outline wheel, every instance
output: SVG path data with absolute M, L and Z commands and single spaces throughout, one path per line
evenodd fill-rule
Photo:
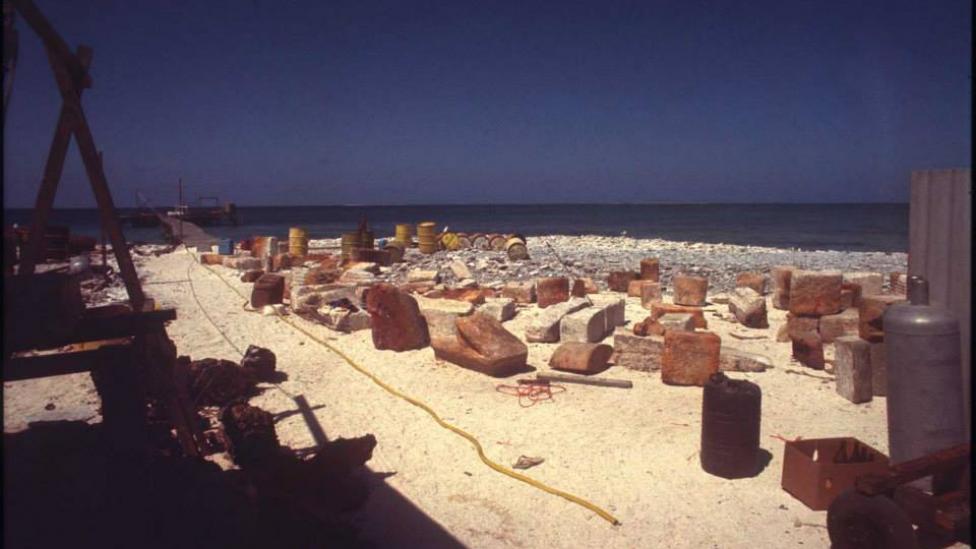
M 837 497 L 829 507 L 827 515 L 827 526 L 832 549 L 918 549 L 913 526 L 907 514 L 889 498 L 882 496 L 871 497 L 863 495 L 853 489 L 848 489 Z

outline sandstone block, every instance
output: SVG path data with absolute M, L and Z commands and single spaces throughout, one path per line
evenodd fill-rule
M 565 277 L 549 277 L 537 279 L 536 284 L 536 289 L 537 303 L 540 308 L 545 308 L 557 303 L 566 302 L 569 298 L 569 280 Z
M 626 323 L 625 314 L 625 309 L 626 303 L 625 299 L 616 296 L 612 294 L 589 294 L 588 298 L 593 305 L 604 310 L 606 318 L 606 328 L 605 333 L 612 333 L 616 327 L 621 326 Z
M 642 282 L 640 289 L 641 306 L 649 310 L 654 303 L 662 303 L 662 291 L 660 283 L 646 280 Z
M 361 285 L 370 285 L 376 282 L 376 278 L 374 274 L 368 271 L 351 269 L 344 272 L 341 275 L 338 279 L 338 282 L 343 283 Z
M 825 364 L 823 348 L 823 342 L 819 335 L 815 333 L 810 333 L 798 338 L 791 338 L 792 344 L 792 356 L 799 362 L 805 366 L 814 369 L 823 370 Z
M 693 331 L 695 328 L 693 315 L 688 313 L 668 313 L 661 316 L 651 323 L 660 325 L 662 330 L 661 335 L 668 330 Z M 648 331 L 650 334 L 651 330 L 649 325 Z
M 771 268 L 771 280 L 773 288 L 772 303 L 773 307 L 782 310 L 788 310 L 789 306 L 790 286 L 792 273 L 796 268 L 792 266 L 787 266 L 782 265 Z
M 630 369 L 645 371 L 659 370 L 661 366 L 661 358 L 664 346 L 663 336 L 648 336 L 644 337 L 633 335 L 622 329 L 618 329 L 614 334 L 614 351 L 613 360 L 615 365 Z
M 224 257 L 219 254 L 213 253 L 203 253 L 199 255 L 199 259 L 201 264 L 210 265 L 222 265 Z
M 474 306 L 471 302 L 447 299 L 433 299 L 422 296 L 415 296 L 414 298 L 422 314 L 429 310 L 434 310 L 463 316 L 471 314 L 474 310 Z
M 820 318 L 819 325 L 819 332 L 824 343 L 830 343 L 843 336 L 858 335 L 859 329 L 859 314 L 857 309 L 851 308 L 834 315 L 826 315 Z
M 449 266 L 449 268 L 457 279 L 460 280 L 474 278 L 470 270 L 467 265 L 463 262 L 458 260 L 454 260 Z
M 644 281 L 640 279 L 636 279 L 628 282 L 627 293 L 628 297 L 640 297 L 641 293 L 641 287 Z
M 516 313 L 516 308 L 514 300 L 507 298 L 488 298 L 485 302 L 478 310 L 481 314 L 485 314 L 500 322 L 504 322 L 513 318 Z
M 278 253 L 272 256 L 272 271 L 279 271 L 285 269 L 290 269 L 292 265 L 292 260 L 291 256 L 287 253 Z
M 325 325 L 337 331 L 346 333 L 368 329 L 370 326 L 370 316 L 365 310 L 359 310 L 353 311 L 349 309 L 340 307 L 330 307 L 326 306 L 318 311 L 319 317 Z
M 261 259 L 248 256 L 223 256 L 223 265 L 226 267 L 241 270 L 261 269 L 262 267 Z
M 730 296 L 729 307 L 730 312 L 734 315 L 741 325 L 751 328 L 768 328 L 766 304 L 765 298 L 752 287 L 746 286 L 735 288 Z
M 434 281 L 427 280 L 429 281 L 409 282 L 398 285 L 402 291 L 413 294 L 425 294 L 435 288 L 436 284 Z
M 253 308 L 259 309 L 267 305 L 281 304 L 284 296 L 284 279 L 282 276 L 273 274 L 264 274 L 255 281 L 252 291 L 250 302 Z
M 560 334 L 560 323 L 564 316 L 590 306 L 583 298 L 574 298 L 567 301 L 553 305 L 541 311 L 538 315 L 526 329 L 526 340 L 530 342 L 555 342 L 559 340 Z
M 592 343 L 600 341 L 607 335 L 606 327 L 606 313 L 603 309 L 595 307 L 588 307 L 569 314 L 562 318 L 560 325 L 560 341 L 581 342 Z
M 782 343 L 790 341 L 789 326 L 787 322 L 783 322 L 777 330 L 775 340 Z
M 517 303 L 521 303 L 526 304 L 536 302 L 535 282 L 510 282 L 505 284 L 502 290 L 501 296 L 513 299 Z
M 487 296 L 494 293 L 491 289 L 471 288 L 446 288 L 444 289 L 435 289 L 426 293 L 425 297 L 437 299 L 453 300 L 467 302 L 476 305 L 482 304 Z
M 860 305 L 861 291 L 860 285 L 853 283 L 843 282 L 841 290 L 841 303 L 842 311 L 853 307 L 857 307 Z
M 660 263 L 658 258 L 645 258 L 640 261 L 640 278 L 644 280 L 649 280 L 655 282 L 660 282 Z
M 774 289 L 772 294 L 771 301 L 772 306 L 777 309 L 782 310 L 789 310 L 789 295 L 788 293 L 778 289 Z
M 758 295 L 765 295 L 767 286 L 766 276 L 762 273 L 758 272 L 743 272 L 736 275 L 736 287 L 745 287 L 753 289 Z
M 457 338 L 459 332 L 457 331 L 456 322 L 459 317 L 457 313 L 433 309 L 429 309 L 421 312 L 427 324 L 428 332 L 432 347 L 436 347 L 438 343 L 438 339 L 447 339 L 451 341 Z
M 889 275 L 889 293 L 905 295 L 907 291 L 907 273 L 901 272 L 891 272 Z
M 876 272 L 849 272 L 843 274 L 843 281 L 848 283 L 857 284 L 861 289 L 861 295 L 876 295 L 882 293 L 883 285 L 883 277 L 882 273 Z
M 596 374 L 608 368 L 608 361 L 613 353 L 613 347 L 604 344 L 577 342 L 564 342 L 559 345 L 550 359 L 549 364 L 553 369 L 568 371 L 584 374 Z
M 703 386 L 710 375 L 718 371 L 721 351 L 721 339 L 717 334 L 706 332 L 690 332 L 671 330 L 665 332 L 664 339 L 664 349 L 661 362 L 661 378 L 664 383 L 675 385 L 690 385 Z
M 655 321 L 665 314 L 670 313 L 688 313 L 693 315 L 694 319 L 694 325 L 696 329 L 707 329 L 707 323 L 701 308 L 663 303 L 652 303 L 650 318 Z
M 676 305 L 695 306 L 702 306 L 705 304 L 708 287 L 708 279 L 704 277 L 682 274 L 676 274 L 673 279 L 674 294 L 673 301 Z
M 887 396 L 887 365 L 885 344 L 882 342 L 869 342 L 869 349 L 871 366 L 872 386 L 873 396 Z
M 789 311 L 794 314 L 807 315 L 823 315 L 834 314 L 841 311 L 841 290 L 843 277 L 841 271 L 813 271 L 797 270 L 792 273 L 790 280 Z
M 815 335 L 819 333 L 819 327 L 820 317 L 812 316 L 802 316 L 791 313 L 787 313 L 786 317 L 787 333 L 791 339 L 797 339 L 805 337 L 809 335 Z
M 868 341 L 875 342 L 880 342 L 884 340 L 883 316 L 888 307 L 893 304 L 905 301 L 905 297 L 900 295 L 890 294 L 885 294 L 881 295 L 862 295 L 860 305 L 858 309 L 859 315 L 859 333 L 860 337 Z
M 632 330 L 635 336 L 647 336 L 652 335 L 659 336 L 663 336 L 665 329 L 663 325 L 656 320 L 652 320 L 649 316 L 642 321 L 634 323 Z
M 638 278 L 638 274 L 636 272 L 628 271 L 615 271 L 608 274 L 608 286 L 611 291 L 620 292 L 628 292 L 628 287 L 630 282 Z
M 834 339 L 836 391 L 846 399 L 855 404 L 871 401 L 873 393 L 873 384 L 870 357 L 870 344 L 856 336 L 844 336 Z
M 507 376 L 525 367 L 528 353 L 528 347 L 514 335 L 506 330 L 499 322 L 485 315 L 475 314 L 456 319 L 457 338 L 437 338 L 432 341 L 436 357 L 478 372 L 497 377 Z
M 295 312 L 311 312 L 321 307 L 344 299 L 354 303 L 361 303 L 360 299 L 355 295 L 356 286 L 341 284 L 323 284 L 292 287 L 290 294 L 291 306 Z
M 771 360 L 767 357 L 759 354 L 730 348 L 722 347 L 720 354 L 719 371 L 725 371 L 748 372 L 763 372 L 768 368 L 773 368 Z
M 427 325 L 414 298 L 389 284 L 381 283 L 372 287 L 367 295 L 367 309 L 371 317 L 372 337 L 375 349 L 401 351 L 425 347 L 429 342 L 429 335 Z
M 414 269 L 409 272 L 407 276 L 407 282 L 432 282 L 435 284 L 440 281 L 440 276 L 438 270 L 432 270 Z

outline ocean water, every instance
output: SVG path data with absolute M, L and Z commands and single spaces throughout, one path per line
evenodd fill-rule
M 584 204 L 580 205 L 462 205 L 238 207 L 240 225 L 206 227 L 207 231 L 215 236 L 239 240 L 254 235 L 287 236 L 289 226 L 304 227 L 311 238 L 338 238 L 342 233 L 355 230 L 364 214 L 377 238 L 393 234 L 395 224 L 431 221 L 457 232 L 519 233 L 527 236 L 555 234 L 574 235 L 627 235 L 631 237 L 821 250 L 908 252 L 908 204 L 661 204 L 629 205 Z M 51 223 L 70 226 L 72 232 L 100 237 L 100 227 L 96 209 L 62 209 L 52 213 Z M 136 228 L 125 226 L 124 231 L 128 240 L 136 242 L 162 242 L 162 233 L 160 228 Z M 31 209 L 4 210 L 4 224 L 29 224 Z

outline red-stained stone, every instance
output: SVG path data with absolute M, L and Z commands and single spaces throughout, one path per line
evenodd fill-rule
M 649 280 L 655 282 L 660 282 L 660 263 L 658 258 L 645 258 L 640 261 L 640 278 L 644 280 Z
M 646 280 L 641 284 L 641 306 L 647 309 L 651 309 L 654 303 L 662 303 L 662 293 L 661 284 L 657 282 L 653 282 Z
M 675 385 L 690 385 L 703 386 L 711 374 L 716 373 L 719 369 L 721 342 L 719 335 L 709 332 L 691 332 L 676 330 L 667 330 L 664 335 L 664 350 L 662 358 L 661 378 L 664 383 Z
M 893 304 L 905 301 L 905 296 L 894 294 L 883 294 L 881 295 L 874 295 L 862 296 L 860 305 L 858 309 L 859 317 L 858 331 L 861 338 L 873 342 L 882 342 L 884 338 L 883 316 L 887 308 Z
M 501 296 L 512 299 L 517 303 L 528 304 L 536 301 L 536 291 L 534 282 L 509 282 L 502 288 Z
M 628 292 L 628 287 L 630 282 L 638 278 L 638 274 L 636 272 L 628 271 L 615 271 L 608 274 L 608 286 L 611 291 L 622 292 Z
M 605 344 L 574 342 L 563 342 L 554 352 L 549 363 L 552 368 L 562 370 L 585 374 L 596 374 L 608 368 L 608 361 L 613 353 L 613 347 Z
M 682 274 L 678 274 L 673 277 L 674 295 L 673 300 L 675 304 L 689 306 L 702 306 L 705 304 L 708 287 L 708 279 L 704 277 Z
M 813 333 L 808 333 L 798 338 L 792 338 L 792 353 L 794 358 L 802 364 L 810 368 L 820 370 L 824 369 L 825 362 L 824 355 L 823 342 L 819 334 Z
M 554 304 L 567 301 L 569 298 L 569 280 L 565 277 L 550 277 L 546 278 L 541 278 L 536 281 L 536 291 L 537 303 L 540 308 L 544 308 Z
M 252 291 L 250 301 L 252 308 L 261 308 L 266 305 L 282 303 L 285 285 L 285 279 L 281 275 L 271 274 L 264 274 L 255 281 Z
M 736 287 L 747 287 L 753 289 L 758 295 L 765 295 L 767 286 L 766 277 L 763 273 L 757 272 L 743 272 L 736 275 Z
M 437 358 L 451 362 L 459 366 L 489 375 L 498 377 L 510 375 L 525 367 L 529 348 L 521 340 L 504 328 L 500 322 L 486 315 L 477 313 L 472 315 L 458 318 L 455 322 L 457 333 L 456 337 L 437 337 L 431 343 Z
M 789 311 L 794 314 L 805 315 L 826 315 L 838 313 L 842 310 L 841 293 L 843 279 L 841 271 L 811 271 L 797 270 L 792 273 L 790 280 Z
M 423 348 L 429 344 L 429 337 L 427 325 L 414 298 L 389 284 L 381 283 L 373 286 L 367 294 L 366 299 L 367 310 L 370 314 L 373 344 L 376 349 L 400 351 Z
M 707 329 L 707 322 L 701 308 L 663 303 L 651 303 L 651 313 L 649 317 L 652 320 L 656 320 L 665 314 L 672 313 L 689 313 L 693 315 L 694 325 L 696 329 Z

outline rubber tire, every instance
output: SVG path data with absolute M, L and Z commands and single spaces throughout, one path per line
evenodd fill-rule
M 827 526 L 832 549 L 919 549 L 912 523 L 908 515 L 890 499 L 884 496 L 871 497 L 863 495 L 853 489 L 849 489 L 835 498 L 827 511 Z

